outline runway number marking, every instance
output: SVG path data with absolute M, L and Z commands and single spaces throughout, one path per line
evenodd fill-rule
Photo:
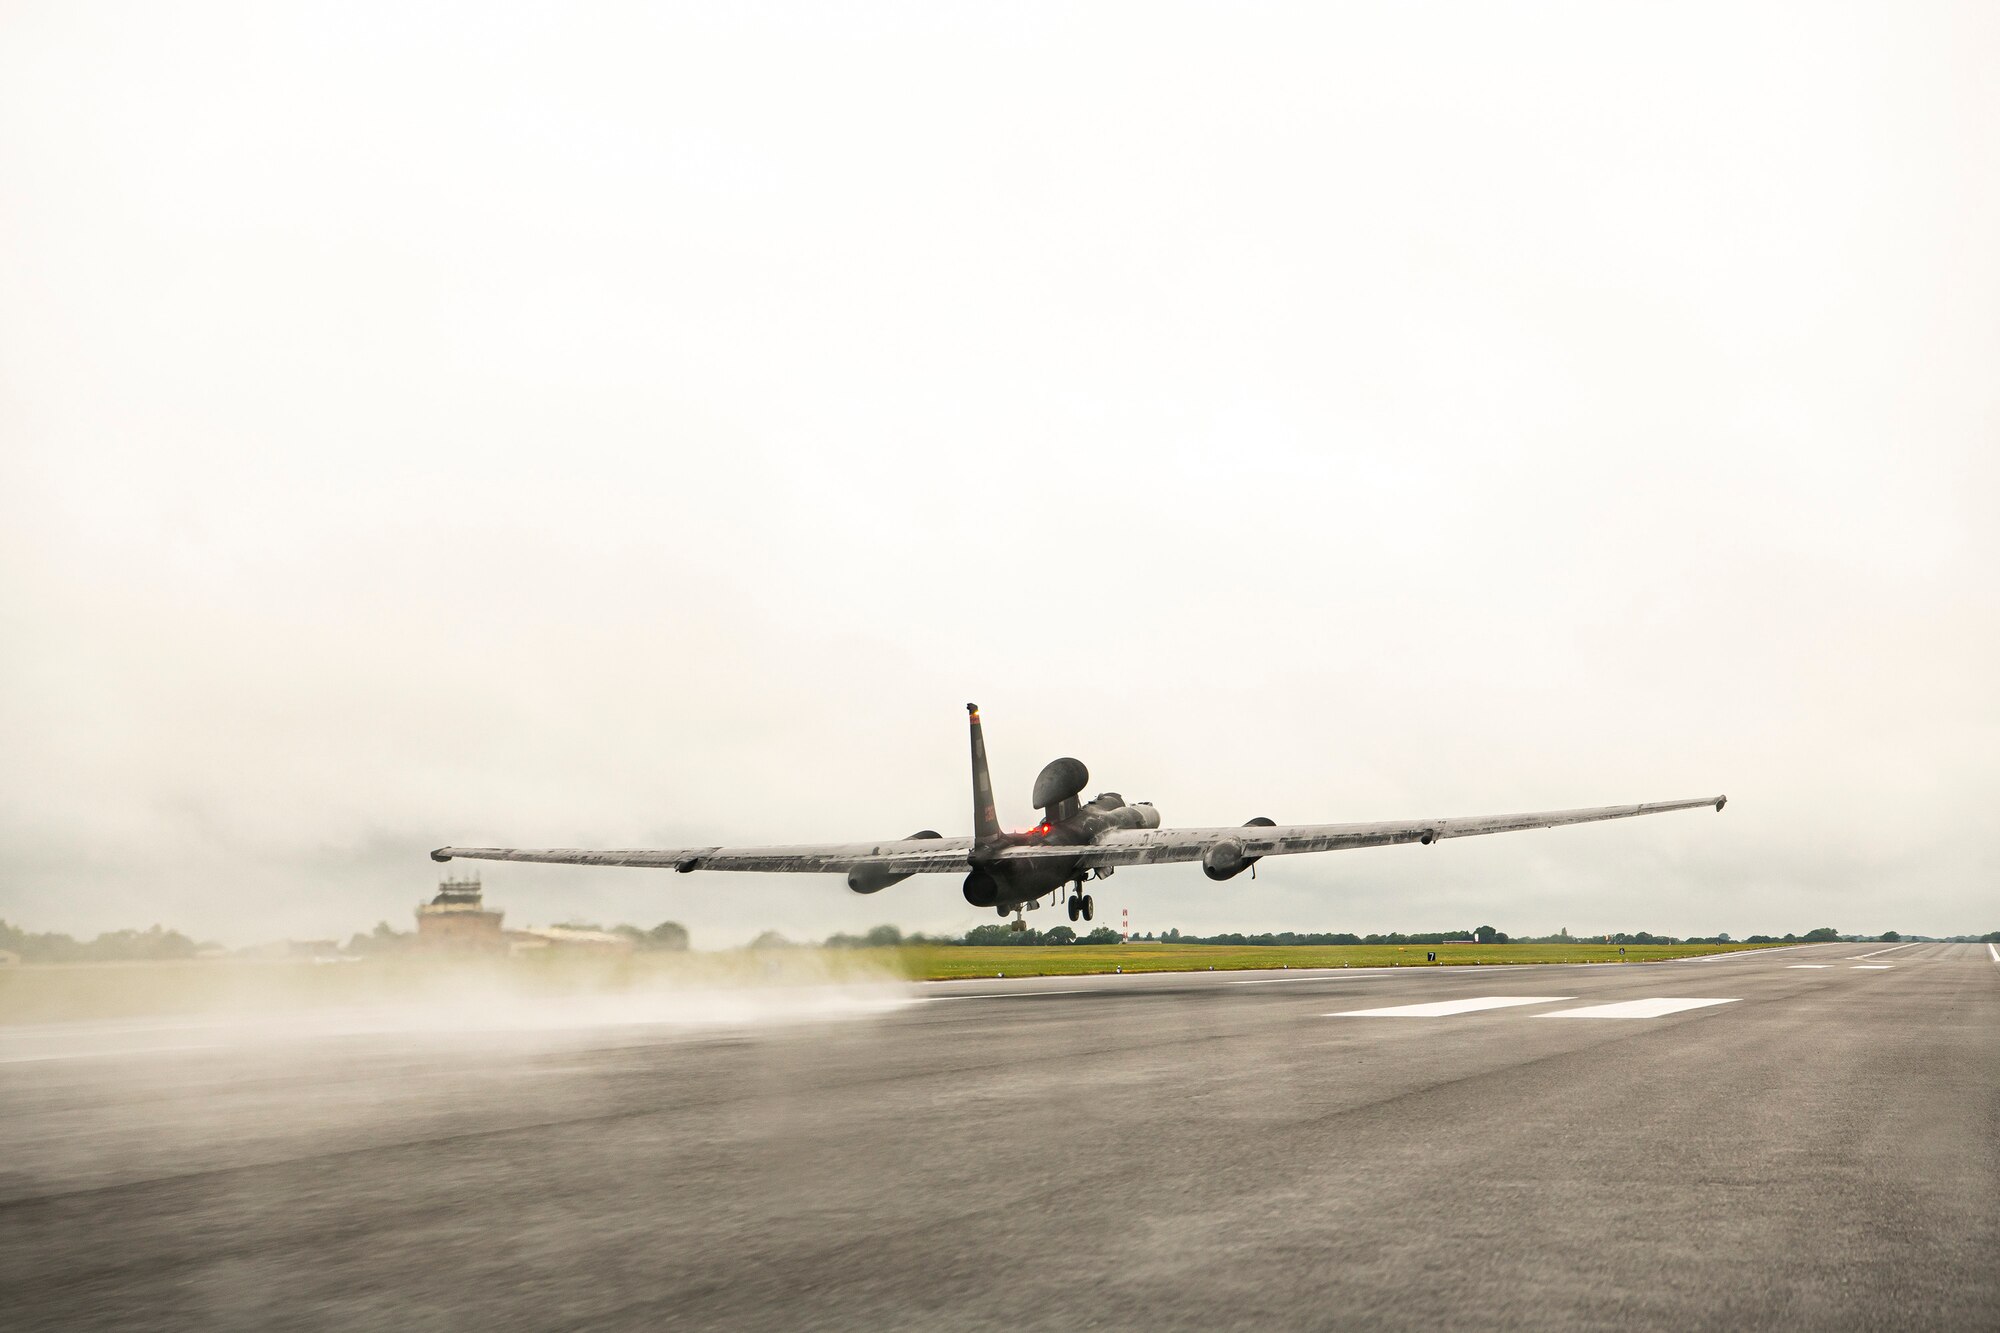
M 1654 1018 L 1697 1008 L 1741 1002 L 1733 998 L 1649 998 L 1560 1011 L 1535 1016 L 1543 1018 L 1616 1019 L 1637 1019 Z
M 1511 1007 L 1560 1002 L 1574 997 L 1544 997 L 1488 996 L 1460 1000 L 1425 1003 L 1341 1012 L 1324 1015 L 1330 1017 L 1382 1017 L 1415 1018 L 1450 1016 Z

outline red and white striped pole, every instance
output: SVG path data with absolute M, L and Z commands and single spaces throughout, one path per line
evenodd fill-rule
M 1122 908 L 1121 913 L 1121 943 L 1129 941 L 1129 908 Z

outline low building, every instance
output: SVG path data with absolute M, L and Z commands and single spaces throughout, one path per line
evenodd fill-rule
M 627 954 L 633 951 L 633 941 L 627 936 L 611 932 L 573 927 L 554 926 L 504 932 L 510 952 L 516 955 L 536 953 L 543 950 L 598 954 Z
M 441 882 L 434 899 L 416 908 L 417 944 L 419 948 L 475 952 L 506 950 L 508 943 L 501 926 L 504 913 L 484 907 L 482 886 L 477 874 L 467 878 L 448 878 Z

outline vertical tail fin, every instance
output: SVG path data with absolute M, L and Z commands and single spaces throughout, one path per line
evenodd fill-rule
M 983 843 L 997 837 L 1001 832 L 997 819 L 991 781 L 978 708 L 976 704 L 968 703 L 970 733 L 975 843 Z

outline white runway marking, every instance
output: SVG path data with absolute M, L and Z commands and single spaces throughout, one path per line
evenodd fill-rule
M 1691 1009 L 1741 1002 L 1733 998 L 1650 998 L 1587 1007 L 1539 1015 L 1545 1018 L 1627 1019 L 1654 1018 Z
M 1888 952 L 1914 947 L 1917 942 L 1911 942 L 1892 946 L 1861 955 L 1849 956 L 1856 961 L 1875 957 Z
M 1510 1007 L 1558 1002 L 1574 997 L 1541 997 L 1490 996 L 1460 1000 L 1413 1004 L 1328 1014 L 1323 1016 L 1374 1017 L 1404 1017 L 1415 1018 L 1449 1016 Z
M 1855 964 L 1849 970 L 1889 970 L 1894 965 L 1872 964 Z
M 2000 963 L 2000 947 L 1992 943 L 1988 944 L 1989 953 L 1995 963 Z
M 1798 969 L 1819 970 L 1828 968 L 1831 965 L 1823 964 L 1793 964 L 1786 967 L 1789 969 Z

